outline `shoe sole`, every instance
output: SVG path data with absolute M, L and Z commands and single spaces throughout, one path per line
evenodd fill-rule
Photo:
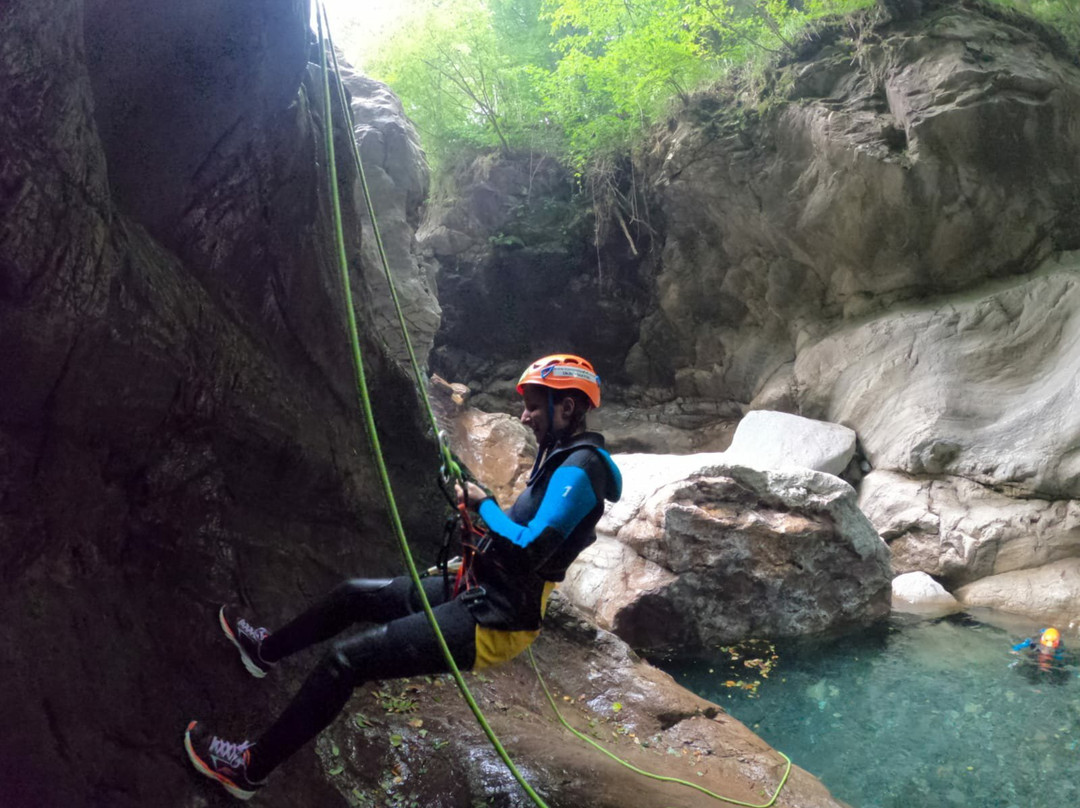
M 224 612 L 225 607 L 223 605 L 219 612 L 219 623 L 224 633 L 240 653 L 241 659 L 245 667 L 252 676 L 256 678 L 263 678 L 267 675 L 267 671 L 263 669 L 250 657 L 242 646 L 229 625 L 225 617 Z
M 207 777 L 216 781 L 221 785 L 233 796 L 241 800 L 249 800 L 256 792 L 252 790 L 246 790 L 240 787 L 228 778 L 213 771 L 199 756 L 195 751 L 191 742 L 190 733 L 198 722 L 192 720 L 185 731 L 184 746 L 190 760 L 197 771 Z

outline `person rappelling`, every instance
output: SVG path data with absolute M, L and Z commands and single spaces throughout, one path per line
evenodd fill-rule
M 568 353 L 541 358 L 526 368 L 516 387 L 524 402 L 520 421 L 532 430 L 539 448 L 525 489 L 505 512 L 490 494 L 471 481 L 456 487 L 459 506 L 477 512 L 488 527 L 482 538 L 470 543 L 465 565 L 451 588 L 438 575 L 421 581 L 440 630 L 460 670 L 478 670 L 510 660 L 526 649 L 539 634 L 548 598 L 578 554 L 595 540 L 595 528 L 607 502 L 620 499 L 622 478 L 599 433 L 587 431 L 586 413 L 600 405 L 600 379 L 590 362 Z M 284 626 L 272 632 L 231 605 L 223 606 L 218 614 L 221 629 L 238 650 L 245 668 L 256 678 L 266 677 L 279 662 L 314 644 L 333 639 L 358 622 L 378 625 L 334 641 L 281 715 L 253 741 L 231 741 L 209 729 L 203 720 L 191 720 L 184 734 L 184 747 L 193 766 L 239 799 L 250 799 L 277 767 L 330 724 L 346 704 L 353 690 L 367 681 L 443 673 L 449 669 L 411 578 L 346 580 Z

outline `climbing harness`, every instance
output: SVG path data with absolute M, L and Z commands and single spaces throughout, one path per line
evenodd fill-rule
M 467 490 L 462 469 L 450 450 L 445 434 L 439 429 L 407 329 L 378 227 L 373 204 L 354 134 L 354 123 L 343 85 L 324 3 L 320 2 L 317 17 L 328 171 L 338 266 L 341 278 L 352 358 L 365 429 L 369 439 L 392 525 L 406 567 L 427 619 L 453 678 L 465 701 L 501 760 L 534 804 L 540 808 L 549 808 L 516 767 L 480 709 L 455 661 L 437 622 L 406 537 L 378 435 L 360 347 L 357 322 L 348 271 L 333 134 L 331 95 L 326 51 L 331 53 L 338 86 L 338 99 L 342 109 L 374 236 L 420 396 L 439 446 L 440 458 L 440 487 L 456 512 L 452 531 L 458 533 L 463 553 L 457 564 L 448 557 L 452 534 L 446 533 L 437 569 L 441 571 L 448 587 L 450 569 L 455 568 L 454 595 L 483 594 L 472 575 L 471 560 L 485 548 L 488 537 L 472 521 L 468 513 L 468 502 L 456 503 L 450 492 L 453 483 Z M 771 800 L 757 805 L 723 797 L 691 782 L 649 773 L 635 767 L 576 730 L 563 718 L 540 673 L 530 648 L 530 659 L 538 680 L 561 723 L 575 735 L 634 772 L 658 780 L 688 786 L 718 800 L 747 808 L 768 808 L 774 804 L 790 772 L 791 760 L 781 753 L 788 766 Z

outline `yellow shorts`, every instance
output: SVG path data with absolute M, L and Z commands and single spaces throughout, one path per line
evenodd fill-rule
M 478 670 L 511 660 L 529 647 L 539 634 L 540 629 L 530 630 L 508 631 L 486 627 L 478 624 L 475 631 L 476 656 L 472 670 Z M 557 582 L 546 582 L 542 594 L 541 613 L 543 617 L 551 593 L 557 586 Z

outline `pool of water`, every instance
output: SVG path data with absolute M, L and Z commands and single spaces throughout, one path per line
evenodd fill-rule
M 985 616 L 955 615 L 940 620 L 895 614 L 890 619 L 857 634 L 825 640 L 753 645 L 718 650 L 715 659 L 659 663 L 683 685 L 719 704 L 802 767 L 817 775 L 837 798 L 859 808 L 1057 808 L 1080 805 L 1080 671 L 1071 663 L 1047 676 L 1008 653 L 1012 644 L 1039 627 L 997 626 Z

